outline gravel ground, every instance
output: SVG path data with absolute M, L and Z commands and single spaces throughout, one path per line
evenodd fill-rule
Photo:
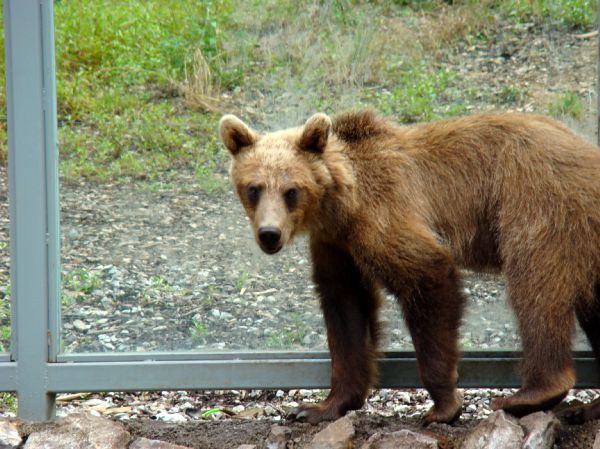
M 253 241 L 247 221 L 236 198 L 230 191 L 210 198 L 200 193 L 190 177 L 183 177 L 174 184 L 151 192 L 141 186 L 82 185 L 63 187 L 63 269 L 65 273 L 64 324 L 64 346 L 67 352 L 174 350 L 325 349 L 326 344 L 321 315 L 311 282 L 305 240 L 300 240 L 276 257 L 261 254 Z M 512 316 L 506 306 L 503 279 L 496 275 L 466 272 L 464 285 L 469 301 L 461 342 L 464 349 L 515 349 L 519 342 Z M 386 348 L 411 351 L 412 345 L 394 298 L 389 297 L 382 315 L 386 330 Z M 579 337 L 578 346 L 583 349 L 586 343 Z
M 200 193 L 190 177 L 184 177 L 172 185 L 152 192 L 139 185 L 116 186 L 80 185 L 63 187 L 63 268 L 65 272 L 64 325 L 64 345 L 67 352 L 170 350 L 325 349 L 326 345 L 321 316 L 311 283 L 305 240 L 300 240 L 280 255 L 272 257 L 261 254 L 253 241 L 247 221 L 236 198 L 230 191 L 210 198 Z M 465 273 L 465 290 L 470 302 L 461 341 L 464 349 L 513 349 L 519 344 L 514 324 L 506 306 L 502 277 L 487 274 Z M 411 351 L 412 345 L 394 300 L 390 297 L 382 314 L 387 332 L 386 348 Z

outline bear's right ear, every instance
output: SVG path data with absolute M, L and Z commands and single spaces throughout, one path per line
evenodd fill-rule
M 242 148 L 248 146 L 253 145 L 258 139 L 257 134 L 238 118 L 233 115 L 229 114 L 222 117 L 219 123 L 219 130 L 221 138 L 224 144 L 233 156 L 237 155 Z
M 302 149 L 309 152 L 319 154 L 325 150 L 332 125 L 331 117 L 323 113 L 316 113 L 307 120 L 304 126 L 298 145 Z

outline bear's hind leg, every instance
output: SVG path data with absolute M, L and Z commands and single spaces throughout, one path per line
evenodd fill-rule
M 324 401 L 316 405 L 303 405 L 293 410 L 288 417 L 309 422 L 314 424 L 326 420 L 334 420 L 342 416 L 348 411 L 361 408 L 377 375 L 376 363 L 377 347 L 379 332 L 377 315 L 382 296 L 378 288 L 361 274 L 350 255 L 340 249 L 324 243 L 311 241 L 311 251 L 313 263 L 313 277 L 320 299 L 325 323 L 332 362 L 331 391 Z
M 495 410 L 502 409 L 516 416 L 521 416 L 538 411 L 550 409 L 561 402 L 575 382 L 575 373 L 571 354 L 572 338 L 575 323 L 573 307 L 576 296 L 569 282 L 534 282 L 520 284 L 507 275 L 507 287 L 510 301 L 516 315 L 520 330 L 523 351 L 522 372 L 522 387 L 512 396 L 494 400 L 491 407 Z M 533 279 L 521 273 L 520 280 Z
M 591 304 L 584 301 L 576 308 L 577 318 L 582 329 L 586 335 L 594 353 L 597 363 L 600 364 L 600 284 L 596 284 L 595 297 Z M 577 424 L 592 420 L 600 419 L 600 398 L 597 398 L 589 404 L 585 404 L 569 407 L 560 412 L 560 416 L 572 424 Z
M 424 417 L 424 423 L 441 422 L 451 423 L 461 415 L 462 395 L 457 391 L 459 351 L 457 343 L 459 328 L 465 301 L 460 286 L 459 276 L 455 267 L 448 267 L 447 271 L 435 278 L 420 281 L 419 285 L 411 296 L 404 298 L 400 296 L 400 301 L 406 323 L 411 335 L 416 354 L 421 380 L 434 401 L 434 406 Z

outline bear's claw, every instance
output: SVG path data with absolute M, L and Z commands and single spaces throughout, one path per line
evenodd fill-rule
M 336 411 L 331 407 L 321 407 L 317 405 L 302 405 L 293 409 L 288 413 L 287 418 L 291 420 L 313 424 L 317 424 L 323 421 L 331 421 L 339 418 L 343 415 Z

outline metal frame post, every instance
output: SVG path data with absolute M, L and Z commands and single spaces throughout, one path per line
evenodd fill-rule
M 53 0 L 4 0 L 8 132 L 9 146 L 9 173 L 12 315 L 12 356 L 17 362 L 16 390 L 18 395 L 19 416 L 25 419 L 39 421 L 50 419 L 54 414 L 55 393 L 48 393 L 48 361 L 56 354 L 59 298 L 59 279 L 58 194 L 53 24 Z

